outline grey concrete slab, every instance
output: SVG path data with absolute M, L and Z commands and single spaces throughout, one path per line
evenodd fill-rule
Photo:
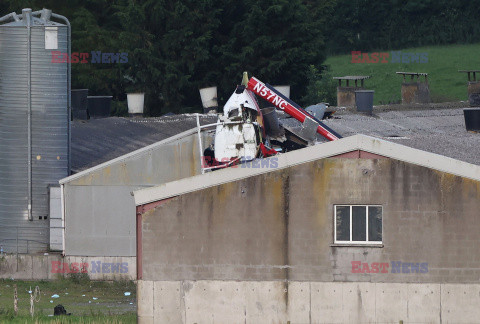
M 310 284 L 311 304 L 311 323 L 318 323 L 327 322 L 332 323 L 343 323 L 343 288 L 341 283 L 329 282 L 313 282 Z
M 171 282 L 161 281 L 156 281 L 154 284 L 154 299 L 155 303 L 154 310 L 154 318 L 157 323 L 184 323 L 185 312 L 181 312 L 184 307 L 182 282 L 178 281 Z
M 440 291 L 441 284 L 412 284 L 407 286 L 407 304 L 408 322 L 417 323 L 441 323 L 441 304 L 440 300 L 441 296 Z
M 190 281 L 169 281 L 143 282 L 141 279 L 138 283 L 138 313 L 140 322 L 153 323 L 255 323 L 381 323 L 454 323 L 477 323 L 480 312 L 478 305 L 480 285 L 447 284 L 361 283 L 323 282 L 289 282 L 287 287 L 284 282 L 274 281 L 226 281 L 212 280 Z
M 342 302 L 343 305 L 342 312 L 343 323 L 374 323 L 376 314 L 376 296 L 375 285 L 359 282 L 357 283 L 344 283 L 341 285 L 343 297 Z
M 480 317 L 480 285 L 476 284 L 466 285 L 459 285 L 445 284 L 441 286 L 441 314 L 442 322 L 449 323 L 477 323 Z
M 48 278 L 48 272 L 50 271 L 51 263 L 49 262 L 49 258 L 43 255 L 32 255 L 32 279 L 35 280 L 44 280 Z
M 288 301 L 287 312 L 290 323 L 309 323 L 311 319 L 311 282 L 288 282 Z
M 246 310 L 246 302 L 245 297 L 247 293 L 243 290 L 246 289 L 245 284 L 240 282 L 208 281 L 201 281 L 184 284 L 186 316 L 185 323 L 191 324 L 198 323 L 238 323 L 240 318 L 244 318 Z
M 288 289 L 286 283 L 278 281 L 266 281 L 261 282 L 257 281 L 250 281 L 246 286 L 246 316 L 245 321 L 248 323 L 280 323 L 285 321 L 287 312 Z
M 142 280 L 137 282 L 137 313 L 139 318 L 145 318 L 146 321 L 153 320 L 154 312 L 154 281 L 144 281 Z
M 404 284 L 394 283 L 375 283 L 375 313 L 376 321 L 383 323 L 389 323 L 387 322 L 397 323 L 401 320 L 407 322 L 408 316 L 408 305 L 407 300 L 408 295 L 407 288 L 408 286 Z
M 32 256 L 30 255 L 18 255 L 18 257 L 11 258 L 12 262 L 13 261 L 11 265 L 12 269 L 16 269 L 13 267 L 18 267 L 17 270 L 10 276 L 14 279 L 30 279 L 32 278 L 33 270 L 33 265 Z

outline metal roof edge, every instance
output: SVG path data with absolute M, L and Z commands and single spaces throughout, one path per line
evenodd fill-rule
M 435 170 L 470 179 L 480 181 L 480 166 L 431 152 L 421 150 L 369 136 L 362 135 L 358 138 L 359 149 L 372 153 L 381 155 L 401 161 L 406 162 L 425 167 Z
M 240 180 L 249 177 L 280 170 L 289 167 L 357 150 L 361 150 L 406 162 L 471 179 L 480 181 L 480 166 L 475 165 L 440 155 L 424 151 L 362 134 L 352 136 L 290 152 L 266 159 L 278 158 L 276 168 L 252 168 L 252 162 L 247 163 L 245 167 L 230 168 L 182 179 L 156 186 L 137 190 L 133 192 L 136 206 L 142 205 L 156 201 L 165 199 L 226 183 Z
M 160 141 L 139 149 L 123 155 L 95 166 L 72 175 L 59 180 L 60 185 L 76 180 L 82 177 L 90 174 L 103 168 L 110 166 L 115 163 L 123 161 L 129 158 L 146 152 L 156 148 L 156 147 L 164 145 L 189 135 L 196 134 L 197 132 L 197 127 L 191 129 L 170 137 Z
M 136 206 L 156 201 L 199 190 L 222 184 L 239 180 L 250 177 L 283 169 L 297 165 L 329 157 L 345 153 L 358 148 L 358 139 L 360 135 L 352 136 L 286 153 L 265 159 L 263 164 L 271 165 L 272 159 L 276 159 L 276 167 L 261 167 L 263 162 L 247 162 L 244 167 L 232 167 L 204 174 L 182 179 L 143 189 L 137 190 L 133 192 Z M 260 167 L 255 167 L 255 163 L 259 163 Z M 265 163 L 268 159 L 271 162 Z

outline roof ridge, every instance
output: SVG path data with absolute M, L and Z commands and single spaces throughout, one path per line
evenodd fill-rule
M 480 166 L 433 153 L 428 152 L 363 134 L 358 134 L 352 136 L 290 152 L 265 159 L 277 158 L 276 168 L 253 168 L 249 167 L 235 168 L 228 168 L 204 174 L 165 183 L 161 185 L 137 190 L 133 192 L 136 206 L 160 200 L 226 183 L 240 180 L 249 177 L 276 171 L 297 165 L 342 154 L 356 150 L 361 150 L 398 160 L 422 166 L 462 177 L 480 181 Z M 253 161 L 245 164 L 252 165 Z

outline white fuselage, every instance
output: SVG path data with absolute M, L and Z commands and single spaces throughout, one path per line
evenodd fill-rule
M 223 116 L 219 116 L 218 120 L 219 126 L 217 124 L 214 144 L 215 150 L 215 159 L 219 162 L 226 163 L 238 158 L 244 161 L 248 161 L 252 160 L 256 157 L 258 145 L 256 132 L 254 124 L 256 120 L 245 119 L 242 107 L 254 111 L 255 115 L 259 111 L 258 106 L 254 97 L 247 89 L 240 93 L 235 92 L 229 99 L 225 105 L 223 111 Z

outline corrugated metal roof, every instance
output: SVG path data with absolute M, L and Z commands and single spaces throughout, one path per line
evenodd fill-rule
M 194 114 L 186 114 L 165 117 L 151 118 L 133 118 L 113 117 L 98 119 L 91 119 L 87 121 L 75 120 L 72 124 L 72 171 L 76 173 L 116 158 L 188 130 L 196 127 L 196 118 Z M 212 115 L 200 115 L 201 125 L 216 122 L 216 116 Z

